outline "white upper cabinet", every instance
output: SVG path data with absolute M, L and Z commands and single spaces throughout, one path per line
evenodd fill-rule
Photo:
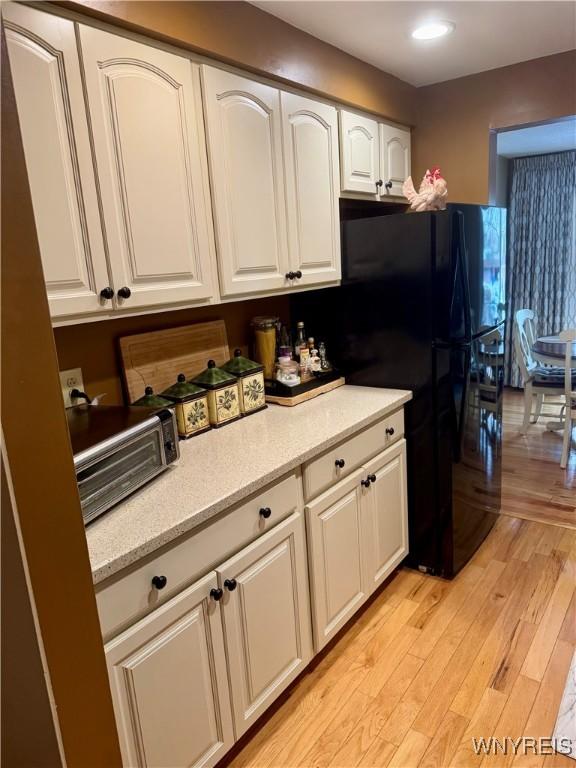
M 379 168 L 379 147 L 378 124 L 376 120 L 342 110 L 340 110 L 341 168 L 341 185 L 342 191 L 358 192 L 377 196 L 378 190 L 377 183 L 380 179 Z
M 409 129 L 404 129 L 381 123 L 379 124 L 380 160 L 381 175 L 384 183 L 380 188 L 380 196 L 383 198 L 387 196 L 398 196 L 403 197 L 402 187 L 405 180 L 411 173 L 411 156 L 410 133 Z
M 208 144 L 221 294 L 227 296 L 273 291 L 290 286 L 285 274 L 289 271 L 286 224 L 286 207 L 283 169 L 280 94 L 277 89 L 203 64 L 202 71 Z
M 209 299 L 213 294 L 211 261 L 213 244 L 209 206 L 209 193 L 205 165 L 197 68 L 188 59 L 90 27 L 80 25 L 80 37 L 110 260 L 119 309 L 126 309 L 163 304 L 188 304 Z
M 211 573 L 109 643 L 105 650 L 124 766 L 136 767 L 205 768 L 215 765 L 233 743 L 233 737 L 220 605 L 210 595 L 217 587 L 215 575 Z
M 286 166 L 286 180 L 290 269 L 297 275 L 293 282 L 296 286 L 337 281 L 341 276 L 339 207 L 339 173 L 337 113 L 335 108 L 295 94 L 282 92 L 281 96 L 284 155 Z
M 97 313 L 111 309 L 111 302 L 100 298 L 100 291 L 110 286 L 102 234 L 74 28 L 74 23 L 20 4 L 4 4 L 2 10 L 38 237 L 51 314 L 55 318 L 74 314 Z

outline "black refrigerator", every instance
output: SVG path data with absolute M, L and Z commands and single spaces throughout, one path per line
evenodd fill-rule
M 501 481 L 502 397 L 504 342 L 506 210 L 501 208 L 451 204 L 446 211 L 362 217 L 358 211 L 341 225 L 343 278 L 340 287 L 304 293 L 292 298 L 292 319 L 305 321 L 308 331 L 327 344 L 328 355 L 352 385 L 412 389 L 414 399 L 406 406 L 406 423 L 410 548 L 407 565 L 451 579 L 470 558 L 493 525 L 500 509 Z

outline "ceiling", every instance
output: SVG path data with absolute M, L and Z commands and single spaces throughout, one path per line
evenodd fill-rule
M 534 126 L 516 130 L 499 132 L 497 138 L 497 153 L 505 157 L 520 157 L 530 155 L 536 155 L 571 150 L 576 150 L 576 116 L 553 123 Z
M 448 2 L 405 0 L 256 0 L 253 4 L 324 41 L 416 86 L 431 84 L 576 48 L 576 2 L 550 0 L 508 0 L 500 2 L 452 0 Z M 455 30 L 447 37 L 426 41 L 412 39 L 411 32 L 418 25 L 429 20 L 448 20 L 455 24 Z

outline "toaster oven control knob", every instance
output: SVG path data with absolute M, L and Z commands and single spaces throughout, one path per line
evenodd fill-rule
M 335 462 L 335 466 L 340 469 L 343 469 L 345 465 L 345 460 L 343 459 L 336 459 Z
M 100 295 L 102 299 L 106 300 L 110 300 L 113 298 L 114 294 L 114 290 L 110 287 L 105 287 L 100 291 Z
M 233 579 L 226 579 L 224 582 L 224 587 L 230 591 L 234 591 L 237 587 L 237 583 L 236 579 L 232 578 Z
M 125 286 L 118 290 L 118 296 L 122 298 L 123 299 L 128 299 L 131 295 L 131 291 L 129 287 Z
M 387 435 L 392 436 L 394 435 L 395 431 L 393 427 L 391 427 L 386 429 L 385 431 Z
M 167 577 L 163 575 L 157 575 L 152 578 L 152 584 L 156 589 L 161 590 L 166 586 L 167 582 Z
M 262 518 L 267 519 L 271 516 L 272 512 L 271 508 L 265 507 L 267 508 L 262 508 L 259 510 L 259 514 Z
M 167 442 L 166 440 L 165 446 L 168 452 L 172 452 L 174 450 L 175 446 L 173 441 L 172 440 L 168 440 Z
M 212 588 L 210 592 L 210 595 L 214 601 L 220 601 L 223 595 L 223 590 L 219 588 Z

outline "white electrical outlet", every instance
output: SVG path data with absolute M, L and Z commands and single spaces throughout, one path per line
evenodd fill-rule
M 66 408 L 70 407 L 84 401 L 72 401 L 70 397 L 71 390 L 75 388 L 81 391 L 84 391 L 82 372 L 81 368 L 77 368 L 64 371 L 60 371 L 60 376 L 62 391 L 64 402 Z

